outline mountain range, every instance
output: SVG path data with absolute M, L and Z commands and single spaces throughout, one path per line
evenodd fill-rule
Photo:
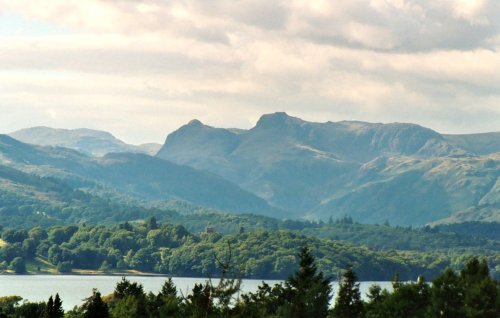
M 281 218 L 336 219 L 346 216 L 363 223 L 384 223 L 419 226 L 424 224 L 469 221 L 500 221 L 500 132 L 463 135 L 444 135 L 416 124 L 396 123 L 387 124 L 350 121 L 317 123 L 308 122 L 281 112 L 262 116 L 255 126 L 249 130 L 215 128 L 194 120 L 167 136 L 165 144 L 155 153 L 159 145 L 137 146 L 129 145 L 105 132 L 84 129 L 64 130 L 41 127 L 31 128 L 0 136 L 0 168 L 6 167 L 27 175 L 56 180 L 77 191 L 108 198 L 110 193 L 122 200 L 126 198 L 151 203 L 168 200 L 179 200 L 197 205 L 232 213 L 254 213 Z M 7 189 L 23 188 L 21 184 L 0 174 L 0 194 Z M 37 191 L 37 198 L 50 198 L 54 191 L 43 192 Z
M 500 133 L 464 135 L 442 135 L 435 131 L 413 124 L 394 123 L 385 124 L 350 121 L 318 123 L 308 122 L 281 112 L 262 116 L 255 126 L 248 130 L 223 129 L 211 127 L 194 120 L 168 136 L 157 156 L 173 162 L 216 173 L 265 199 L 272 205 L 288 211 L 295 217 L 318 219 L 339 218 L 347 214 L 360 222 L 375 223 L 389 222 L 402 225 L 420 225 L 454 217 L 459 215 L 470 220 L 500 221 L 500 151 L 499 147 Z

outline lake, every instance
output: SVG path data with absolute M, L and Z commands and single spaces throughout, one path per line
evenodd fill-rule
M 63 306 L 65 310 L 71 309 L 76 305 L 82 305 L 83 299 L 90 296 L 93 288 L 97 288 L 103 296 L 110 293 L 114 290 L 117 282 L 121 280 L 121 276 L 96 276 L 74 275 L 0 275 L 0 297 L 5 296 L 18 295 L 29 301 L 46 301 L 50 295 L 59 294 L 63 302 Z M 141 283 L 144 287 L 144 291 L 157 293 L 165 281 L 167 277 L 162 277 L 126 276 L 130 281 Z M 173 280 L 179 290 L 185 295 L 189 294 L 195 283 L 205 283 L 205 278 L 194 278 L 174 277 Z M 377 284 L 392 291 L 392 286 L 390 282 L 360 282 L 361 295 L 365 297 L 369 287 L 374 284 Z M 257 290 L 257 287 L 261 284 L 262 280 L 244 279 L 242 286 L 243 292 L 249 292 Z M 281 282 L 277 280 L 263 280 L 267 283 L 271 285 Z M 338 283 L 333 282 L 334 294 L 334 298 L 338 287 Z M 218 280 L 213 280 L 215 285 Z

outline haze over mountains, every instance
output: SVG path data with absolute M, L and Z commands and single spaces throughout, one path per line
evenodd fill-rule
M 352 121 L 317 123 L 308 122 L 282 113 L 263 115 L 254 128 L 248 130 L 214 128 L 194 120 L 170 134 L 155 157 L 144 154 L 154 152 L 154 145 L 147 151 L 142 147 L 128 145 L 105 132 L 84 129 L 66 130 L 38 127 L 15 132 L 10 135 L 29 144 L 22 143 L 4 135 L 0 137 L 0 167 L 6 166 L 29 175 L 50 176 L 74 189 L 93 190 L 105 188 L 121 195 L 148 201 L 179 199 L 199 205 L 234 213 L 248 212 L 278 217 L 319 219 L 339 218 L 348 215 L 362 223 L 382 223 L 388 220 L 391 224 L 410 225 L 421 225 L 433 222 L 457 222 L 465 220 L 500 221 L 500 132 L 465 135 L 442 135 L 430 129 L 412 124 L 383 124 Z M 0 173 L 1 191 L 23 187 Z M 46 193 L 37 197 L 48 198 L 50 194 Z
M 117 193 L 123 197 L 131 197 L 140 200 L 154 201 L 171 199 L 184 200 L 195 204 L 233 213 L 244 212 L 259 212 L 263 214 L 280 215 L 280 210 L 271 207 L 262 199 L 241 189 L 237 186 L 210 172 L 196 170 L 187 166 L 183 166 L 143 154 L 129 153 L 111 153 L 101 157 L 91 157 L 67 148 L 43 146 L 36 146 L 22 143 L 6 135 L 0 135 L 0 167 L 5 166 L 17 171 L 16 175 L 22 173 L 46 177 L 58 180 L 71 189 L 82 189 L 100 193 L 105 192 Z M 1 191 L 12 192 L 13 189 L 23 189 L 23 178 L 10 178 L 0 175 L 0 183 L 6 185 Z M 36 196 L 38 198 L 50 198 L 55 191 L 48 191 Z
M 149 143 L 137 146 L 128 144 L 117 138 L 107 132 L 89 129 L 58 129 L 41 126 L 19 130 L 11 133 L 10 136 L 20 141 L 31 144 L 46 146 L 57 146 L 69 148 L 79 151 L 83 153 L 95 156 L 102 156 L 108 153 L 115 152 L 121 152 L 144 153 L 154 155 L 159 149 L 161 145 L 153 143 Z

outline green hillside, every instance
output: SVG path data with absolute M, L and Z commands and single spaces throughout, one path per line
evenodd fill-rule
M 174 199 L 187 201 L 210 208 L 236 213 L 256 213 L 278 216 L 284 212 L 270 206 L 266 201 L 244 190 L 224 179 L 211 173 L 197 170 L 143 154 L 123 153 L 109 154 L 101 158 L 89 157 L 76 151 L 65 148 L 44 147 L 28 145 L 4 135 L 0 135 L 0 165 L 9 166 L 27 173 L 42 176 L 48 176 L 62 181 L 75 189 L 91 190 L 99 193 L 104 188 L 126 197 L 131 197 L 137 200 L 149 200 L 153 201 Z

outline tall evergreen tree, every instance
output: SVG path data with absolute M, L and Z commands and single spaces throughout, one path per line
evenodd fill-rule
M 354 318 L 363 317 L 363 304 L 360 293 L 359 286 L 355 272 L 351 268 L 344 273 L 340 282 L 340 286 L 338 294 L 333 311 L 335 317 L 340 318 Z
M 60 298 L 58 292 L 55 297 L 50 296 L 46 306 L 44 314 L 44 318 L 63 318 L 64 316 L 64 311 L 62 307 L 62 302 Z
M 214 305 L 212 300 L 211 289 L 209 285 L 195 284 L 192 291 L 192 294 L 188 296 L 188 305 L 190 316 L 194 318 L 205 318 L 210 316 L 214 309 Z
M 54 303 L 52 295 L 51 295 L 48 300 L 47 303 L 44 314 L 43 318 L 52 318 L 53 309 L 54 307 Z
M 64 311 L 62 307 L 62 302 L 60 298 L 58 293 L 56 293 L 56 295 L 54 299 L 53 314 L 52 318 L 63 318 L 64 316 Z
M 165 282 L 162 287 L 160 293 L 161 296 L 173 296 L 177 297 L 177 289 L 171 277 L 169 277 Z
M 179 316 L 180 312 L 180 306 L 182 302 L 181 298 L 177 296 L 177 289 L 172 279 L 173 278 L 168 278 L 163 285 L 159 293 L 156 295 L 150 293 L 148 296 L 148 311 L 151 317 L 175 317 Z
M 318 271 L 315 260 L 308 247 L 303 247 L 298 255 L 300 267 L 286 282 L 286 288 L 288 292 L 291 304 L 291 316 L 295 318 L 314 317 L 320 318 L 328 316 L 328 309 L 331 292 L 330 280 L 324 277 L 323 273 Z
M 85 299 L 85 303 L 82 306 L 83 314 L 83 318 L 110 318 L 109 311 L 107 304 L 103 302 L 100 292 L 93 288 L 93 294 L 89 298 Z

